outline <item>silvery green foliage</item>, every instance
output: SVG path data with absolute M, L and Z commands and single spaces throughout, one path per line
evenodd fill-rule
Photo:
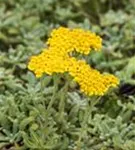
M 24 149 L 28 148 L 33 149 L 74 149 L 76 146 L 76 142 L 81 132 L 82 135 L 81 129 L 84 117 L 84 112 L 88 103 L 88 99 L 79 95 L 77 92 L 68 93 L 68 98 L 65 103 L 64 118 L 60 120 L 58 107 L 59 103 L 59 93 L 52 108 L 48 112 L 47 107 L 49 102 L 53 91 L 53 88 L 47 86 L 51 80 L 51 78 L 45 77 L 43 83 L 46 87 L 42 89 L 42 85 L 36 80 L 34 75 L 29 72 L 26 78 L 28 81 L 25 88 L 21 87 L 14 94 L 7 92 L 3 95 L 0 96 L 0 124 L 1 128 L 0 146 L 2 147 L 9 144 L 20 143 L 19 147 Z M 82 149 L 89 149 L 91 148 L 95 150 L 106 149 L 120 149 L 124 150 L 128 149 L 134 150 L 135 126 L 134 122 L 130 120 L 132 120 L 132 114 L 135 109 L 134 105 L 135 101 L 134 97 L 130 97 L 129 102 L 123 103 L 120 100 L 114 99 L 109 94 L 106 98 L 102 98 L 101 101 L 105 101 L 104 108 L 100 109 L 102 102 L 98 102 L 100 103 L 92 109 L 92 112 L 87 121 L 87 125 L 84 129 L 83 135 L 85 135 L 82 140 Z M 112 106 L 108 112 L 107 109 L 109 109 L 108 104 Z M 22 140 L 24 143 L 22 146 Z M 43 93 L 40 91 L 43 90 Z
M 51 99 L 54 88 L 52 81 L 52 77 L 46 77 L 41 79 L 42 83 L 31 73 L 27 69 L 27 64 L 31 55 L 35 55 L 41 51 L 43 47 L 46 47 L 45 41 L 53 27 L 54 28 L 63 25 L 71 27 L 81 27 L 85 29 L 89 29 L 101 35 L 103 39 L 103 51 L 98 53 L 93 52 L 90 56 L 86 58 L 91 65 L 103 72 L 110 72 L 117 75 L 121 80 L 122 83 L 127 83 L 134 84 L 134 78 L 135 70 L 134 64 L 135 60 L 134 55 L 135 44 L 134 40 L 135 34 L 135 19 L 134 21 L 135 9 L 134 0 L 124 0 L 120 2 L 116 0 L 109 2 L 105 0 L 98 1 L 98 0 L 91 1 L 87 0 L 71 0 L 67 1 L 57 0 L 0 0 L 0 149 L 5 147 L 15 149 L 36 149 L 40 150 L 44 149 L 51 150 L 71 150 L 76 149 L 78 137 L 82 134 L 82 130 L 85 111 L 88 101 L 86 97 L 82 96 L 74 83 L 70 87 L 65 104 L 64 112 L 62 115 L 63 119 L 60 120 L 59 100 L 62 93 L 59 91 L 52 108 L 47 111 L 47 107 Z M 93 109 L 87 120 L 87 124 L 83 129 L 83 135 L 81 147 L 81 150 L 134 150 L 135 146 L 135 120 L 134 116 L 135 106 L 135 100 L 134 95 L 126 96 L 120 95 L 118 89 L 115 91 L 110 91 L 106 96 L 102 97 L 100 101 Z

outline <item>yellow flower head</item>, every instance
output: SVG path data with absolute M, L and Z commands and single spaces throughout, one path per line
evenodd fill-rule
M 92 49 L 96 50 L 100 50 L 101 48 L 102 39 L 100 37 L 89 31 L 85 31 L 81 29 L 70 29 L 62 27 L 59 28 L 52 31 L 51 36 L 48 40 L 47 43 L 49 47 L 46 49 L 44 49 L 42 53 L 37 56 L 32 56 L 28 65 L 28 68 L 35 73 L 37 77 L 41 77 L 44 73 L 50 75 L 54 73 L 63 73 L 68 72 L 80 86 L 80 90 L 86 94 L 90 96 L 91 95 L 103 95 L 110 87 L 114 87 L 118 84 L 118 80 L 115 76 L 107 74 L 107 75 L 102 74 L 98 71 L 93 69 L 83 60 L 78 60 L 70 54 L 74 51 L 87 55 L 91 50 Z
M 90 96 L 93 95 L 102 95 L 107 91 L 109 87 L 113 86 L 115 87 L 119 82 L 117 78 L 115 76 L 107 74 L 107 75 L 102 74 L 98 71 L 94 69 L 91 68 L 86 62 L 82 60 L 78 60 L 72 59 L 71 61 L 72 67 L 69 68 L 69 74 L 74 77 L 74 80 L 78 83 L 79 83 L 81 91 L 85 93 L 85 94 Z
M 35 56 L 31 57 L 31 59 L 28 65 L 28 68 L 32 71 L 34 71 L 37 77 L 40 77 L 45 73 L 49 75 L 52 75 L 54 73 L 63 73 L 67 71 L 66 67 L 68 62 L 69 56 L 67 55 L 62 55 L 62 54 L 55 51 L 55 49 L 44 49 L 44 51 L 40 54 L 37 56 Z
M 59 28 L 52 31 L 51 36 L 48 40 L 47 43 L 49 46 L 50 47 L 54 47 L 59 50 L 57 51 L 62 51 L 66 53 L 69 52 L 76 51 L 83 54 L 88 55 L 91 50 L 92 49 L 96 50 L 100 50 L 102 45 L 102 39 L 94 33 L 90 32 L 91 31 L 86 31 L 82 29 L 70 29 L 62 27 Z

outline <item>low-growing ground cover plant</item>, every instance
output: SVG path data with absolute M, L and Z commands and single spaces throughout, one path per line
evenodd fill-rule
M 135 61 L 135 22 L 134 18 L 135 14 L 135 5 L 134 0 L 125 0 L 121 1 L 115 0 L 110 1 L 106 0 L 70 0 L 68 1 L 56 0 L 0 0 L 0 149 L 5 150 L 26 150 L 30 149 L 49 150 L 71 150 L 79 148 L 83 150 L 135 150 L 135 120 L 134 116 L 135 108 L 135 69 L 134 65 Z M 67 57 L 73 60 L 74 66 L 69 68 L 71 72 L 67 71 L 62 73 L 55 73 L 59 71 L 55 68 L 51 68 L 56 72 L 48 75 L 44 71 L 42 76 L 37 78 L 34 74 L 34 70 L 29 71 L 28 67 L 33 57 L 41 58 L 42 54 L 51 53 L 49 47 L 56 46 L 50 33 L 54 28 L 59 29 L 60 26 L 65 26 L 67 30 L 80 29 L 84 31 L 90 31 L 102 37 L 102 52 L 99 44 L 97 50 L 92 47 L 89 54 L 80 52 L 81 49 L 87 49 L 87 46 L 68 53 Z M 89 82 L 89 73 L 83 72 L 80 66 L 85 66 L 86 70 L 90 70 L 102 77 L 107 75 L 115 77 L 117 76 L 120 82 L 116 88 L 109 88 L 106 92 L 101 94 L 103 96 L 94 96 L 95 90 L 93 89 L 93 93 L 87 92 L 88 82 L 82 83 L 84 74 Z M 54 33 L 60 31 L 54 29 Z M 77 64 L 79 67 L 79 73 L 77 70 Z M 96 81 L 91 82 L 100 85 Z M 51 56 L 52 63 L 55 63 Z M 67 46 L 63 42 L 63 47 Z M 58 60 L 63 59 L 60 56 Z M 88 86 L 92 87 L 92 83 Z M 77 38 L 72 38 L 73 41 Z M 48 40 L 48 43 L 43 42 Z M 49 45 L 52 41 L 52 46 Z M 75 36 L 79 39 L 81 37 Z M 60 68 L 63 66 L 59 65 Z
M 36 56 L 33 56 L 30 61 L 27 67 L 35 73 L 36 77 L 42 77 L 41 83 L 44 87 L 44 84 L 42 84 L 42 80 L 44 80 L 44 76 L 51 75 L 53 79 L 54 89 L 53 94 L 48 105 L 46 106 L 48 111 L 53 108 L 54 101 L 59 101 L 57 106 L 59 110 L 58 114 L 59 118 L 58 117 L 58 122 L 61 123 L 61 128 L 63 128 L 63 122 L 65 118 L 65 106 L 68 99 L 68 94 L 70 86 L 70 82 L 74 81 L 74 84 L 78 83 L 81 91 L 85 93 L 87 101 L 84 107 L 84 115 L 82 119 L 82 122 L 78 122 L 76 127 L 79 129 L 78 136 L 76 135 L 73 142 L 74 146 L 73 149 L 80 150 L 82 149 L 82 145 L 84 145 L 85 139 L 84 141 L 85 136 L 89 136 L 88 132 L 90 127 L 88 121 L 92 114 L 93 109 L 97 102 L 99 98 L 95 97 L 95 98 L 91 96 L 101 96 L 105 94 L 110 87 L 114 87 L 118 85 L 119 81 L 115 76 L 107 74 L 101 74 L 96 70 L 92 69 L 86 62 L 86 57 L 83 57 L 83 55 L 88 55 L 91 51 L 93 49 L 97 51 L 101 50 L 102 43 L 102 39 L 94 33 L 80 29 L 70 29 L 63 27 L 59 27 L 61 28 L 55 29 L 51 32 L 51 37 L 47 40 L 48 48 L 44 49 L 42 53 Z M 70 113 L 74 119 L 73 111 L 74 113 L 75 109 L 73 107 Z M 71 90 L 72 94 L 76 88 Z M 42 144 L 42 148 L 46 148 Z M 66 123 L 70 124 L 70 121 Z M 57 128 L 57 122 L 56 126 Z

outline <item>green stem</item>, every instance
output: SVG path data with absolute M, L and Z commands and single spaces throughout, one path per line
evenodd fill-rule
M 41 91 L 42 96 L 44 96 L 44 87 L 45 89 L 43 82 L 43 80 L 44 76 L 40 78 Z
M 43 75 L 40 79 L 40 83 L 41 93 L 42 95 L 40 96 L 44 97 L 44 89 L 45 87 L 43 81 L 44 77 Z M 45 103 L 44 98 L 41 98 L 42 103 L 45 107 Z M 32 94 L 32 96 L 33 96 L 33 95 Z
M 54 75 L 53 78 L 54 84 L 54 88 L 52 97 L 47 108 L 48 113 L 53 104 L 56 98 L 57 93 L 58 89 L 59 79 L 60 79 L 59 75 Z
M 84 119 L 81 125 L 82 126 L 81 129 L 79 137 L 77 143 L 77 149 L 75 150 L 81 150 L 81 145 L 82 145 L 81 141 L 83 137 L 84 137 L 87 130 L 87 125 L 89 124 L 87 124 L 89 117 L 91 114 L 94 108 L 94 107 L 98 102 L 100 98 L 99 96 L 99 98 L 92 100 L 90 100 L 90 104 L 88 100 L 88 102 L 84 113 Z
M 60 121 L 62 121 L 64 116 L 63 117 L 64 113 L 65 103 L 66 96 L 67 98 L 68 85 L 69 85 L 68 81 L 67 81 L 64 86 L 61 90 L 60 93 L 60 97 L 59 110 L 60 117 Z

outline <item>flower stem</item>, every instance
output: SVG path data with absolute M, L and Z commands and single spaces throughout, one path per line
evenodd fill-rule
M 53 104 L 56 98 L 57 93 L 58 89 L 58 86 L 60 78 L 59 75 L 54 75 L 53 77 L 54 87 L 53 94 L 49 103 L 48 107 L 47 108 L 48 113 Z
M 64 115 L 65 101 L 65 100 L 67 96 L 68 87 L 69 83 L 67 81 L 64 86 L 61 90 L 60 93 L 60 97 L 59 110 L 59 116 L 60 114 L 59 118 L 60 116 L 60 121 L 62 121 L 64 116 L 62 115 Z
M 87 105 L 85 109 L 84 115 L 84 119 L 81 125 L 82 126 L 81 129 L 77 143 L 77 147 L 76 150 L 81 150 L 82 141 L 81 143 L 82 138 L 84 138 L 87 133 L 88 121 L 90 115 L 91 117 L 92 110 L 93 112 L 94 107 L 98 102 L 100 98 L 101 97 L 97 98 L 93 100 L 93 99 L 89 101 L 88 101 Z

